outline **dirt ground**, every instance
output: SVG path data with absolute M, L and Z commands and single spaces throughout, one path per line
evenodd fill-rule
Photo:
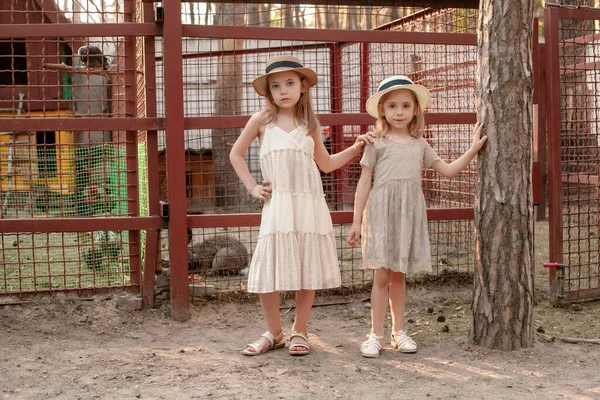
M 448 277 L 440 281 L 410 286 L 406 317 L 408 330 L 420 346 L 418 353 L 410 355 L 394 352 L 388 342 L 377 360 L 360 357 L 359 347 L 369 329 L 368 292 L 361 292 L 346 296 L 318 296 L 312 316 L 309 331 L 313 354 L 295 359 L 284 348 L 259 357 L 244 357 L 238 352 L 263 332 L 264 328 L 258 305 L 209 301 L 192 305 L 190 321 L 174 322 L 168 317 L 168 308 L 138 311 L 129 311 L 116 306 L 120 294 L 99 295 L 85 299 L 65 294 L 31 299 L 0 298 L 0 303 L 29 301 L 19 305 L 0 305 L 0 397 L 10 399 L 304 399 L 378 399 L 393 396 L 410 399 L 600 399 L 600 345 L 563 343 L 560 339 L 570 337 L 600 339 L 600 301 L 589 301 L 562 308 L 554 308 L 548 305 L 546 272 L 540 267 L 536 271 L 535 344 L 533 348 L 509 352 L 495 351 L 469 345 L 467 339 L 470 314 L 471 284 L 460 277 Z M 536 238 L 536 266 L 547 259 L 546 240 L 547 228 L 540 223 Z M 291 328 L 294 311 L 283 305 L 282 317 L 285 329 Z M 388 319 L 386 337 L 390 330 Z

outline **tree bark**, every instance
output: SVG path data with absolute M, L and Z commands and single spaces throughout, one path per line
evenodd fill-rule
M 300 6 L 295 4 L 294 9 L 294 27 L 299 28 L 305 28 L 304 12 L 302 11 Z
M 74 23 L 78 23 L 82 22 L 82 16 L 83 10 L 81 4 L 77 1 L 76 0 L 73 4 L 73 21 Z
M 195 3 L 189 3 L 190 20 L 190 24 L 193 25 L 197 24 L 196 23 L 196 22 Z
M 478 27 L 478 70 L 476 74 L 476 94 L 478 98 L 478 119 L 483 123 L 488 139 L 478 158 L 478 178 L 476 187 L 475 218 L 475 278 L 470 337 L 471 343 L 491 348 L 506 350 L 531 347 L 533 343 L 532 317 L 534 297 L 533 272 L 533 216 L 531 182 L 531 155 L 533 118 L 532 103 L 533 77 L 531 54 L 533 3 L 529 0 L 482 0 L 480 4 Z
M 271 4 L 261 4 L 260 7 L 261 10 L 260 15 L 260 25 L 263 26 L 270 26 L 270 18 Z
M 204 21 L 204 25 L 209 25 L 211 12 L 212 10 L 212 3 L 208 2 L 206 4 L 206 11 L 204 17 L 205 17 Z
M 254 4 L 247 4 L 246 25 L 249 26 L 258 26 L 259 24 L 259 4 L 254 3 Z
M 282 26 L 285 27 L 293 27 L 294 25 L 294 12 L 293 5 L 289 4 L 281 4 L 281 17 L 283 20 Z
M 373 25 L 372 21 L 373 7 L 371 6 L 365 6 L 364 9 L 365 9 L 365 13 L 363 29 L 370 30 L 372 29 Z
M 225 208 L 237 204 L 240 190 L 239 181 L 235 172 L 229 161 L 229 153 L 232 146 L 239 134 L 239 129 L 212 129 L 212 141 L 214 165 L 215 194 L 217 207 Z M 242 89 L 242 64 L 243 60 L 241 54 L 233 56 L 221 56 L 218 61 L 217 84 L 215 95 L 215 115 L 220 116 L 241 115 Z M 216 3 L 217 9 L 215 16 L 215 25 L 239 26 L 243 25 L 244 13 L 235 13 L 235 3 Z M 244 39 L 222 39 L 221 44 L 221 51 L 239 50 L 243 49 Z

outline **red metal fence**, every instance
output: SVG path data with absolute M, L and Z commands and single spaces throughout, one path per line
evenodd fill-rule
M 468 148 L 476 111 L 474 90 L 477 2 L 465 1 L 462 8 L 435 8 L 400 7 L 364 5 L 359 2 L 336 6 L 283 4 L 266 11 L 261 4 L 164 2 L 164 10 L 149 3 L 126 1 L 122 10 L 116 0 L 113 8 L 82 11 L 80 3 L 68 0 L 66 11 L 49 0 L 35 0 L 18 6 L 7 0 L 0 9 L 0 101 L 6 114 L 0 139 L 2 197 L 0 295 L 62 290 L 103 290 L 118 287 L 142 292 L 145 307 L 153 304 L 155 273 L 164 264 L 169 264 L 173 316 L 179 320 L 188 317 L 189 291 L 222 292 L 245 290 L 245 269 L 256 243 L 261 207 L 245 193 L 229 162 L 227 153 L 251 114 L 264 105 L 252 89 L 251 81 L 261 73 L 265 61 L 275 54 L 293 54 L 318 73 L 319 83 L 312 91 L 314 105 L 323 126 L 323 140 L 334 153 L 353 143 L 355 136 L 372 128 L 373 119 L 366 114 L 363 104 L 384 77 L 402 73 L 430 88 L 433 103 L 426 116 L 428 140 L 444 159 L 454 160 Z M 426 170 L 422 179 L 428 204 L 434 273 L 471 270 L 473 251 L 473 208 L 475 164 L 457 178 L 449 181 Z M 360 252 L 344 243 L 360 168 L 356 159 L 342 169 L 322 177 L 335 226 L 344 287 L 355 288 L 370 283 L 373 272 L 360 270 Z M 259 180 L 258 143 L 246 154 L 250 171 Z M 585 163 L 577 152 L 577 176 L 593 170 L 589 151 Z M 79 54 L 80 47 L 97 46 L 107 57 Z M 588 138 L 574 141 L 593 147 Z M 24 89 L 23 104 L 18 99 Z
M 152 217 L 139 217 L 138 168 L 138 132 L 165 125 L 160 119 L 137 118 L 137 80 L 141 72 L 136 65 L 136 35 L 160 35 L 160 29 L 154 24 L 133 24 L 134 2 L 126 2 L 124 8 L 119 8 L 119 2 L 113 3 L 112 9 L 104 9 L 105 2 L 93 12 L 85 11 L 81 2 L 60 2 L 65 9 L 59 8 L 56 2 L 48 0 L 0 1 L 0 113 L 2 124 L 0 139 L 1 245 L 0 294 L 22 294 L 61 291 L 96 291 L 117 288 L 139 291 L 142 277 L 140 231 L 162 228 L 164 223 L 157 213 Z
M 378 31 L 316 30 L 279 28 L 184 25 L 184 98 L 194 103 L 186 111 L 194 107 L 197 113 L 185 119 L 186 149 L 196 142 L 212 140 L 212 155 L 214 159 L 214 186 L 217 205 L 202 208 L 203 215 L 191 215 L 187 217 L 199 258 L 204 259 L 203 252 L 210 252 L 209 260 L 214 262 L 212 253 L 202 247 L 203 242 L 214 248 L 215 234 L 228 243 L 239 242 L 251 253 L 256 243 L 260 204 L 253 203 L 242 189 L 226 157 L 232 144 L 252 112 L 261 108 L 263 103 L 250 86 L 252 79 L 261 73 L 264 63 L 270 56 L 290 52 L 318 73 L 320 82 L 313 90 L 314 103 L 324 129 L 324 140 L 328 140 L 334 153 L 353 143 L 355 136 L 372 128 L 373 119 L 365 113 L 364 106 L 367 97 L 376 90 L 379 81 L 392 74 L 412 74 L 416 81 L 432 87 L 433 105 L 427 116 L 429 138 L 442 157 L 454 159 L 468 148 L 475 111 L 473 87 L 476 37 L 473 11 L 469 11 L 471 25 L 466 24 L 466 9 L 449 9 L 424 12 Z M 433 247 L 435 274 L 444 270 L 468 271 L 472 262 L 472 231 L 474 176 L 472 169 L 452 184 L 427 172 L 426 187 Z M 346 167 L 323 178 L 338 238 L 343 284 L 346 288 L 361 286 L 371 281 L 373 272 L 360 270 L 360 251 L 349 247 L 345 242 L 359 168 L 356 160 Z M 203 100 L 199 88 L 188 83 L 205 80 L 208 84 L 218 69 L 236 64 L 244 65 L 242 71 L 230 70 L 230 85 L 223 89 L 215 83 L 214 96 Z M 244 276 L 230 276 L 236 270 L 229 265 L 229 275 L 218 275 L 203 263 L 201 282 L 223 289 L 244 289 Z M 241 110 L 224 104 L 219 111 L 205 112 L 219 97 L 219 89 L 241 99 Z M 208 38 L 233 41 L 243 38 L 243 44 L 235 51 L 210 47 Z M 259 178 L 258 152 L 256 147 L 246 156 L 251 172 Z M 214 116 L 216 112 L 227 115 L 227 119 Z M 419 56 L 423 59 L 417 63 L 412 56 Z
M 589 8 L 558 7 L 552 6 L 545 10 L 547 78 L 548 180 L 549 187 L 550 267 L 551 301 L 555 304 L 592 297 L 600 297 L 600 268 L 599 264 L 600 248 L 598 193 L 600 186 L 598 166 L 600 162 L 598 135 L 600 127 L 598 121 L 600 107 L 598 100 L 600 85 L 598 74 L 600 47 L 599 27 L 600 23 L 600 10 Z

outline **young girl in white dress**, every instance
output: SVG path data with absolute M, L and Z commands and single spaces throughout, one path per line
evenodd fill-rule
M 413 353 L 417 351 L 417 345 L 404 331 L 404 320 L 406 293 L 405 274 L 432 271 L 425 199 L 421 187 L 422 167 L 431 168 L 446 177 L 454 177 L 463 170 L 476 155 L 486 141 L 486 137 L 481 138 L 482 124 L 475 124 L 472 144 L 469 150 L 454 162 L 448 164 L 440 158 L 423 137 L 424 123 L 423 113 L 430 101 L 430 95 L 425 87 L 415 84 L 406 76 L 393 76 L 380 83 L 377 93 L 368 99 L 366 107 L 369 114 L 377 119 L 377 139 L 374 145 L 366 145 L 361 163 L 362 169 L 356 192 L 353 223 L 348 235 L 348 243 L 354 247 L 362 237 L 363 268 L 375 269 L 371 298 L 372 330 L 361 347 L 361 354 L 366 357 L 377 357 L 380 353 L 384 330 L 384 320 L 389 300 L 392 318 L 391 345 L 402 352 Z
M 266 73 L 253 81 L 254 90 L 266 99 L 268 107 L 252 116 L 230 152 L 230 160 L 238 176 L 252 196 L 265 202 L 262 213 L 260 230 L 248 277 L 248 291 L 259 295 L 268 330 L 255 342 L 250 344 L 242 353 L 249 356 L 259 355 L 286 345 L 280 319 L 280 291 L 296 291 L 296 317 L 290 333 L 289 354 L 304 355 L 310 353 L 307 333 L 307 325 L 316 290 L 339 287 L 341 283 L 337 251 L 331 217 L 325 199 L 320 175 L 317 166 L 327 173 L 345 165 L 361 151 L 364 143 L 374 143 L 374 134 L 360 135 L 353 146 L 335 155 L 329 155 L 322 142 L 319 123 L 312 109 L 309 88 L 318 83 L 315 71 L 304 67 L 296 57 L 278 56 L 270 59 L 266 64 Z M 246 151 L 256 137 L 260 142 L 260 159 L 263 181 L 259 184 L 252 178 L 244 158 Z

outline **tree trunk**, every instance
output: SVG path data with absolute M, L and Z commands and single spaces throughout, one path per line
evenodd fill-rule
M 370 30 L 373 28 L 373 16 L 372 18 L 373 10 L 373 6 L 365 6 L 365 11 L 364 24 L 363 29 Z
M 470 343 L 504 350 L 531 347 L 533 343 L 532 317 L 534 297 L 532 250 L 533 220 L 531 181 L 531 156 L 533 119 L 532 102 L 533 78 L 531 55 L 533 3 L 529 0 L 481 0 L 478 26 L 478 70 L 476 74 L 476 94 L 478 98 L 478 119 L 483 123 L 488 139 L 478 158 L 478 178 L 476 187 L 475 218 L 475 281 L 472 308 L 473 317 L 470 332 Z
M 294 21 L 293 8 L 294 6 L 290 4 L 281 4 L 281 18 L 283 19 L 283 23 L 282 26 L 285 27 L 293 27 Z
M 239 129 L 212 129 L 212 136 L 216 205 L 222 208 L 236 205 L 239 194 L 239 181 L 229 161 L 229 153 L 232 146 L 239 134 Z M 215 116 L 221 116 L 241 115 L 242 89 L 242 64 L 243 60 L 241 55 L 221 56 L 218 63 L 217 80 L 217 86 L 215 92 Z M 244 13 L 235 13 L 235 3 L 216 3 L 217 9 L 215 15 L 215 25 L 239 26 L 243 25 Z M 221 44 L 221 51 L 239 50 L 243 49 L 244 39 L 222 39 Z
M 189 3 L 190 19 L 190 23 L 191 25 L 195 25 L 196 23 L 195 4 L 196 3 Z
M 271 4 L 261 4 L 260 7 L 260 25 L 263 26 L 270 26 L 270 18 Z
M 247 4 L 246 25 L 249 26 L 258 26 L 259 24 L 259 4 L 254 3 L 254 4 Z
M 348 9 L 348 29 L 352 30 L 356 30 L 360 29 L 359 16 L 361 7 L 355 6 L 349 6 Z
M 325 27 L 327 29 L 339 29 L 339 6 L 334 6 L 332 7 L 336 10 L 335 11 L 331 11 L 332 6 L 325 6 L 323 7 L 324 11 Z M 330 17 L 334 12 L 337 18 L 330 18 Z
M 301 9 L 299 5 L 295 5 L 294 8 L 294 27 L 299 28 L 305 28 L 304 12 Z
M 212 10 L 212 3 L 208 2 L 207 4 L 206 2 L 206 11 L 204 17 L 205 17 L 204 24 L 205 25 L 209 25 L 211 12 Z
M 81 5 L 79 2 L 75 1 L 73 4 L 73 21 L 74 23 L 78 23 L 82 22 L 82 14 L 83 10 Z
M 324 6 L 319 6 L 315 5 L 315 28 L 320 29 L 324 29 L 326 26 L 326 7 Z

